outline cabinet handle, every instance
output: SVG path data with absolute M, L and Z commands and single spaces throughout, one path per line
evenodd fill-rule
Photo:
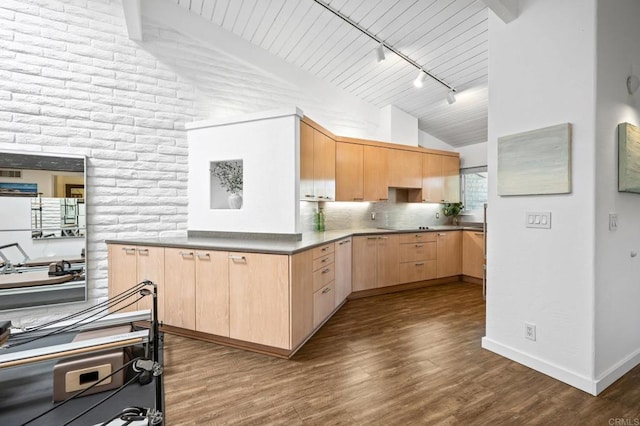
M 138 253 L 141 254 L 148 254 L 149 252 L 149 250 L 147 249 L 138 249 Z
M 384 236 L 380 236 L 376 238 L 380 239 L 388 239 L 388 237 Z
M 208 253 L 196 253 L 196 256 L 199 258 L 210 258 L 210 254 Z
M 183 257 L 193 256 L 195 254 L 192 252 L 187 252 L 181 251 L 180 250 L 179 255 Z
M 331 269 L 329 268 L 327 268 L 323 270 L 322 273 L 323 274 L 330 272 Z
M 424 262 L 418 262 L 420 263 L 415 263 L 415 266 L 420 266 L 424 265 Z
M 315 196 L 310 194 L 306 194 L 305 197 L 312 198 L 316 197 Z
M 321 263 L 325 263 L 330 259 L 326 258 L 323 258 L 321 261 Z
M 239 256 L 229 255 L 229 259 L 233 261 L 235 263 L 246 263 L 246 257 L 244 256 Z
M 417 238 L 421 238 L 424 236 L 421 234 L 415 234 L 415 237 Z
M 367 237 L 368 240 L 375 240 L 379 238 L 380 237 Z
M 474 233 L 474 235 L 482 236 L 485 234 L 483 233 L 478 232 Z
M 444 233 L 439 233 L 436 235 L 441 236 L 446 236 L 446 234 Z
M 339 245 L 347 244 L 351 242 L 351 240 L 344 240 L 340 242 L 339 241 Z
M 330 248 L 327 246 L 324 247 L 320 250 L 324 252 L 326 251 Z
M 423 247 L 423 244 L 415 244 L 415 247 L 418 248 Z
M 330 287 L 326 287 L 326 288 L 322 290 L 322 294 L 325 294 L 331 291 L 331 288 Z
M 126 252 L 125 253 L 129 254 L 130 253 L 135 253 L 136 249 L 134 248 L 123 247 L 122 250 Z
M 388 198 L 379 198 L 379 201 L 388 201 Z
M 353 200 L 356 201 L 361 201 L 364 199 L 360 197 L 354 197 Z

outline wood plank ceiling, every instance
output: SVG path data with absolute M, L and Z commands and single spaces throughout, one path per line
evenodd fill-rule
M 346 16 L 456 89 L 457 102 L 449 106 L 446 100 L 447 88 L 428 77 L 420 90 L 412 85 L 418 73 L 416 68 L 388 50 L 385 61 L 377 63 L 375 51 L 377 43 L 312 0 L 173 0 L 181 6 L 266 50 L 284 60 L 380 108 L 391 104 L 418 118 L 420 129 L 455 147 L 487 141 L 488 65 L 487 8 L 481 0 L 325 0 L 326 4 Z

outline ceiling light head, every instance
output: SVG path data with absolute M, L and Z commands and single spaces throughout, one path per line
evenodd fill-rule
M 383 43 L 380 43 L 376 49 L 376 54 L 378 63 L 379 62 L 381 62 L 385 60 L 384 45 Z
M 447 94 L 446 98 L 448 103 L 451 104 L 456 103 L 455 92 L 452 88 Z
M 426 73 L 421 69 L 420 69 L 416 78 L 413 83 L 415 87 L 419 88 L 423 87 L 424 81 L 426 77 Z
M 633 75 L 630 75 L 627 79 L 627 89 L 629 94 L 632 95 L 637 91 L 640 86 L 640 80 L 637 76 Z

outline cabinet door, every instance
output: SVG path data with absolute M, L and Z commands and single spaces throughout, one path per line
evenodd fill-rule
M 444 184 L 443 197 L 447 202 L 460 202 L 460 166 L 459 157 L 449 156 L 442 156 L 442 163 Z
M 336 146 L 336 142 L 325 134 L 314 129 L 314 145 L 313 162 L 314 184 L 314 192 L 316 197 L 327 200 L 335 200 L 335 188 Z
M 365 201 L 383 201 L 388 200 L 388 176 L 389 172 L 388 157 L 388 148 L 369 146 L 363 146 L 363 196 Z
M 394 285 L 399 283 L 399 236 L 395 234 L 393 235 L 389 235 L 379 236 L 377 242 L 377 287 L 382 287 Z
M 344 301 L 352 291 L 352 277 L 351 273 L 352 269 L 352 238 L 347 239 L 336 242 L 335 261 L 335 305 L 336 307 Z
M 313 325 L 314 329 L 318 327 L 331 313 L 334 309 L 335 305 L 334 301 L 335 299 L 334 293 L 335 293 L 334 289 L 335 283 L 333 281 L 313 294 Z
M 483 249 L 484 247 L 484 232 L 468 231 L 463 231 L 462 254 L 462 274 L 465 275 L 481 279 L 483 277 L 484 259 Z
M 363 190 L 363 145 L 336 142 L 336 168 L 335 172 L 336 178 L 336 201 L 361 201 L 364 199 Z
M 313 310 L 314 306 L 313 289 L 313 250 L 307 250 L 290 256 L 290 289 L 291 295 L 290 299 L 291 319 L 291 348 L 295 348 L 314 330 L 313 323 L 314 315 Z
M 462 247 L 462 240 L 461 231 L 452 231 L 448 232 L 439 232 L 437 235 L 437 265 L 436 269 L 438 278 L 460 275 L 462 272 L 461 251 Z
M 288 256 L 251 253 L 230 253 L 229 258 L 229 303 L 230 337 L 232 338 L 285 349 L 290 349 L 289 318 L 289 297 Z
M 301 199 L 312 199 L 315 197 L 314 190 L 314 166 L 313 162 L 314 152 L 314 129 L 309 125 L 303 122 L 300 122 L 300 195 Z
M 389 186 L 400 188 L 422 188 L 422 153 L 397 149 L 389 149 Z
M 111 298 L 124 292 L 138 283 L 137 278 L 137 252 L 135 246 L 111 244 L 108 247 L 108 297 Z M 112 312 L 119 310 L 119 312 L 127 312 L 136 310 L 136 304 L 124 308 L 124 306 L 132 302 L 135 298 L 130 298 L 108 309 Z
M 164 307 L 165 293 L 164 284 L 165 280 L 164 271 L 164 247 L 138 246 L 136 248 L 137 255 L 136 258 L 137 282 L 141 282 L 145 280 L 149 280 L 156 284 L 158 295 L 158 315 L 160 320 L 164 321 Z M 137 305 L 137 309 L 152 309 L 153 303 L 152 297 L 148 296 L 139 301 Z
M 164 317 L 164 322 L 168 325 L 187 329 L 194 330 L 196 325 L 196 307 L 195 282 L 196 278 L 195 267 L 195 253 L 193 249 L 165 248 L 165 297 L 166 303 Z
M 352 274 L 352 287 L 353 291 L 358 291 L 370 289 L 377 287 L 377 267 L 375 266 L 377 262 L 377 236 L 361 236 L 352 238 L 353 243 Z
M 195 309 L 196 315 L 195 330 L 222 336 L 229 337 L 229 293 L 228 270 L 228 252 L 196 250 L 195 255 Z
M 444 199 L 444 195 L 443 191 L 444 187 L 442 155 L 430 154 L 423 154 L 423 177 L 422 188 L 423 202 L 441 203 Z

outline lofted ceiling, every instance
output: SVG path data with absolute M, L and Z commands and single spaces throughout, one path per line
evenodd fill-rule
M 391 104 L 418 118 L 420 129 L 455 147 L 487 141 L 488 9 L 482 0 L 324 0 L 325 4 L 347 17 L 451 86 L 455 88 L 457 102 L 451 105 L 446 102 L 447 87 L 427 77 L 421 89 L 412 86 L 419 70 L 387 49 L 385 61 L 377 63 L 375 51 L 378 43 L 312 0 L 172 0 L 191 12 L 241 37 L 296 66 L 379 108 Z

